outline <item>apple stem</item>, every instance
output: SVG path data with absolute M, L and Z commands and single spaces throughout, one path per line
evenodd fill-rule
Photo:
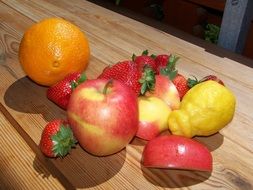
M 109 86 L 112 86 L 113 80 L 112 79 L 108 80 L 108 81 L 105 85 L 103 89 L 103 94 L 107 94 L 107 90 Z

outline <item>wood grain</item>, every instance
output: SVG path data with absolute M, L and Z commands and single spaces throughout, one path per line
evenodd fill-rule
M 47 182 L 35 177 L 36 170 L 28 162 L 27 167 L 31 169 L 26 172 L 32 184 L 53 189 L 58 186 L 67 189 L 81 189 L 85 188 L 100 189 L 162 189 L 166 188 L 185 189 L 253 189 L 252 129 L 253 113 L 253 70 L 237 61 L 208 52 L 203 48 L 164 32 L 118 14 L 83 0 L 69 1 L 65 0 L 59 1 L 49 0 L 45 1 L 39 0 L 24 1 L 20 0 L 1 0 L 0 5 L 0 75 L 1 79 L 0 88 L 0 102 L 2 106 L 1 111 L 5 110 L 8 120 L 2 115 L 0 122 L 8 123 L 5 130 L 10 129 L 8 139 L 12 132 L 18 136 L 17 142 L 21 141 L 25 145 L 20 145 L 21 149 L 37 158 L 49 177 Z M 133 52 L 140 53 L 146 49 L 155 54 L 171 52 L 180 56 L 178 68 L 182 74 L 200 77 L 209 74 L 215 74 L 222 78 L 226 84 L 235 94 L 237 98 L 236 114 L 232 122 L 218 134 L 209 137 L 196 139 L 207 145 L 212 152 L 214 160 L 214 168 L 212 173 L 204 172 L 172 170 L 146 169 L 140 164 L 143 147 L 146 142 L 136 138 L 126 149 L 114 155 L 106 157 L 94 157 L 78 146 L 65 159 L 44 159 L 37 147 L 43 127 L 51 120 L 55 118 L 66 118 L 66 113 L 47 99 L 45 95 L 47 88 L 36 84 L 26 77 L 18 61 L 18 47 L 24 31 L 35 22 L 53 16 L 62 17 L 78 25 L 88 36 L 91 48 L 91 58 L 89 66 L 86 72 L 89 78 L 95 78 L 102 70 L 106 66 L 121 60 L 130 59 Z M 25 161 L 20 158 L 13 170 L 20 176 L 24 175 L 21 163 Z M 14 150 L 6 146 L 1 149 L 3 155 L 15 154 Z M 9 179 L 3 182 L 8 185 L 13 180 L 13 187 L 19 188 L 20 180 Z M 8 169 L 8 165 L 4 162 L 1 166 Z
M 58 180 L 51 175 L 47 168 L 36 155 L 30 147 L 26 142 L 12 126 L 10 122 L 4 117 L 3 113 L 3 107 L 0 103 L 0 111 L 1 109 L 0 118 L 0 163 L 0 177 L 1 181 L 0 185 L 0 189 L 10 189 L 14 188 L 19 189 L 64 189 L 64 188 Z

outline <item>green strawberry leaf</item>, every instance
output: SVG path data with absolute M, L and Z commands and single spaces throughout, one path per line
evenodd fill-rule
M 154 59 L 157 57 L 155 54 L 152 54 L 150 57 Z
M 142 55 L 148 55 L 149 54 L 148 50 L 144 50 L 142 53 Z
M 71 87 L 72 92 L 77 86 L 76 82 L 74 81 L 73 81 L 70 83 Z
M 132 57 L 132 61 L 136 61 L 135 60 L 137 56 L 133 53 Z
M 141 87 L 141 94 L 144 95 L 146 91 L 147 87 L 147 83 L 143 83 L 143 85 Z
M 72 92 L 77 86 L 87 80 L 87 78 L 84 72 L 83 74 L 82 72 L 81 76 L 76 80 L 78 81 L 71 81 L 70 85 L 71 87 Z
M 155 73 L 153 69 L 146 65 L 143 70 L 142 76 L 140 80 L 139 81 L 141 85 L 141 95 L 143 95 L 148 91 L 153 91 L 155 87 Z
M 86 77 L 85 73 L 82 73 L 78 80 L 77 81 L 78 84 L 82 84 L 81 83 L 87 80 L 87 75 Z
M 169 58 L 167 66 L 172 72 L 173 69 L 174 71 L 176 67 L 176 63 L 178 60 L 180 58 L 174 55 L 171 55 Z
M 197 79 L 194 75 L 193 78 L 194 76 L 194 79 L 188 78 L 187 83 L 188 87 L 191 88 L 196 85 L 202 82 L 202 81 Z
M 175 71 L 171 71 L 168 75 L 169 79 L 172 80 L 177 76 L 178 72 L 176 69 Z
M 167 65 L 165 68 L 160 69 L 160 74 L 167 76 L 170 80 L 172 80 L 177 76 L 178 72 L 176 69 L 176 63 L 178 60 L 180 58 L 174 55 L 171 55 L 169 58 Z
M 73 133 L 70 127 L 68 126 L 61 125 L 59 130 L 56 134 L 51 137 L 53 144 L 53 148 L 52 150 L 56 156 L 64 157 L 65 156 L 69 153 L 72 147 L 75 147 L 75 145 L 77 142 L 77 141 L 74 137 Z

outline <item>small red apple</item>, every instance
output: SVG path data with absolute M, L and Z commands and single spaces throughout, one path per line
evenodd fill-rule
M 113 154 L 123 149 L 131 140 L 135 136 L 138 126 L 138 108 L 137 97 L 131 89 L 119 81 L 113 80 L 93 79 L 95 80 L 89 80 L 83 83 L 76 88 L 71 95 L 67 111 L 68 119 L 74 134 L 82 148 L 93 155 L 102 156 Z
M 167 104 L 172 110 L 179 109 L 180 105 L 180 99 L 179 94 L 176 87 L 173 83 L 167 76 L 161 75 L 156 75 L 155 80 L 156 78 L 155 89 L 151 92 L 146 93 L 148 97 L 149 96 L 154 96 L 159 98 L 166 102 Z
M 162 135 L 164 136 L 159 136 L 155 138 L 148 142 L 144 148 L 142 159 L 142 163 L 144 167 L 164 168 L 181 169 L 191 170 L 208 171 L 212 171 L 212 156 L 208 149 L 203 145 L 195 140 L 180 136 L 172 135 Z
M 156 97 L 147 97 L 143 96 L 138 98 L 139 114 L 139 121 L 138 130 L 136 134 L 136 136 L 145 140 L 150 140 L 157 136 L 162 132 L 169 129 L 167 124 L 168 118 L 171 112 L 171 110 L 169 106 L 162 100 Z

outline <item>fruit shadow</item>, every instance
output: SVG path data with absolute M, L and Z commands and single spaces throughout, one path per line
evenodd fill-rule
M 134 137 L 132 141 L 131 140 L 130 144 L 136 146 L 140 146 L 144 147 L 147 143 L 148 141 L 142 139 L 137 137 Z
M 157 186 L 159 186 L 165 188 L 177 188 L 186 187 L 201 183 L 207 180 L 211 176 L 211 172 L 197 171 L 186 170 L 170 169 L 145 168 L 141 164 L 141 169 L 144 177 L 151 183 Z M 219 133 L 206 137 L 195 137 L 194 139 L 200 142 L 206 146 L 211 152 L 215 150 L 221 146 L 223 142 L 224 137 Z
M 9 86 L 4 95 L 4 100 L 6 105 L 10 108 L 16 111 L 26 113 L 37 114 L 41 114 L 46 121 L 49 121 L 53 119 L 57 116 L 59 118 L 65 118 L 65 110 L 62 109 L 47 99 L 46 95 L 47 87 L 38 85 L 27 77 L 23 77 L 16 81 L 12 84 Z
M 211 172 L 196 171 L 171 169 L 162 169 L 150 168 L 146 168 L 142 166 L 141 168 L 144 176 L 149 182 L 157 186 L 159 186 L 165 188 L 177 188 L 186 187 L 201 183 L 208 179 L 211 175 Z
M 194 137 L 194 139 L 205 145 L 211 152 L 217 149 L 222 145 L 224 140 L 224 136 L 222 134 L 218 133 L 212 135 L 211 136 L 205 137 Z
M 34 159 L 33 166 L 40 176 L 47 178 L 52 175 L 53 177 L 58 179 L 63 186 L 67 189 L 87 188 L 91 188 L 99 185 L 109 180 L 115 176 L 121 169 L 125 163 L 126 153 L 125 149 L 119 152 L 109 156 L 100 157 L 91 155 L 85 151 L 78 145 L 76 149 L 71 151 L 71 154 L 62 159 L 61 158 L 53 159 L 42 157 L 39 155 Z M 41 159 L 47 160 L 45 165 L 41 166 Z M 50 167 L 50 164 L 47 163 L 52 161 L 53 167 Z M 46 165 L 47 169 L 43 168 Z

